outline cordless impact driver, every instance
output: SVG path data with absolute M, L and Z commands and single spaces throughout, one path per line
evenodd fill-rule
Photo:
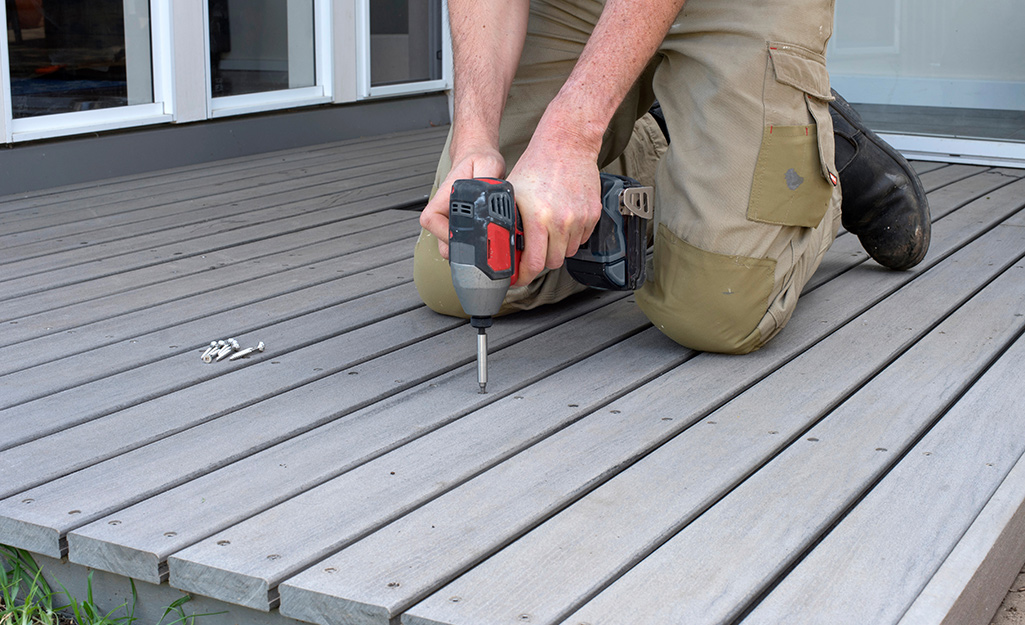
M 500 309 L 510 285 L 516 282 L 521 254 L 524 247 L 522 224 L 515 204 L 513 188 L 507 181 L 490 178 L 456 180 L 453 184 L 450 201 L 449 257 L 453 284 L 461 306 L 478 332 L 477 345 L 478 378 L 480 393 L 486 393 L 487 377 L 487 329 Z M 635 290 L 644 283 L 647 239 L 647 220 L 653 216 L 652 189 L 630 178 L 601 173 L 602 214 L 590 237 L 565 264 L 573 279 L 589 287 L 607 290 Z

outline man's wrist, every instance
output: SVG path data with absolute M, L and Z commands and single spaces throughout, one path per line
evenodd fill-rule
M 452 158 L 456 159 L 465 154 L 484 151 L 498 151 L 498 133 L 488 128 L 467 126 L 463 127 L 457 125 L 453 131 L 452 142 L 449 151 Z
M 568 95 L 560 94 L 549 104 L 534 136 L 542 136 L 544 140 L 560 146 L 564 150 L 572 153 L 593 155 L 595 161 L 600 152 L 606 128 L 611 115 L 607 115 L 582 99 Z

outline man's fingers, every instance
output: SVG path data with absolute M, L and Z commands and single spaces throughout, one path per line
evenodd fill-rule
M 433 209 L 430 205 L 421 212 L 420 219 L 420 223 L 423 228 L 439 239 L 448 239 L 448 218 L 447 211 L 441 212 Z
M 514 286 L 522 286 L 528 284 L 544 270 L 547 261 L 548 245 L 548 232 L 543 228 L 532 227 L 528 224 L 524 224 L 526 229 L 524 234 L 525 248 L 521 257 L 518 280 Z

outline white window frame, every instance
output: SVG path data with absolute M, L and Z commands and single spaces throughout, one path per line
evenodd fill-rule
M 880 133 L 880 137 L 909 159 L 950 163 L 958 163 L 1002 167 L 1025 168 L 1025 143 L 995 140 L 968 139 L 891 133 Z
M 333 63 L 332 4 L 330 0 L 314 0 L 314 62 L 315 86 L 229 96 L 213 97 L 210 77 L 211 71 L 208 66 L 205 80 L 208 119 L 329 103 L 333 100 Z M 208 3 L 204 3 L 204 42 L 206 63 L 209 64 L 210 55 Z
M 370 0 L 356 0 L 355 8 L 357 79 L 357 95 L 359 99 L 365 99 L 450 90 L 452 85 L 451 56 L 451 43 L 447 7 L 447 2 L 442 0 L 442 79 L 420 81 L 375 87 L 371 87 L 370 16 Z
M 171 68 L 171 31 L 170 4 L 165 0 L 150 0 L 150 38 L 154 103 L 132 105 L 95 110 L 63 113 L 20 119 L 13 119 L 12 96 L 8 48 L 6 40 L 0 48 L 0 79 L 2 83 L 3 98 L 0 104 L 0 129 L 6 143 L 10 143 L 155 124 L 167 123 L 173 120 L 173 82 Z M 0 6 L 0 14 L 6 19 L 5 6 Z

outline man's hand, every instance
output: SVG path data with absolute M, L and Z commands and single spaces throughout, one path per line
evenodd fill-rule
M 449 223 L 449 207 L 451 191 L 453 182 L 458 179 L 487 177 L 500 178 L 505 175 L 505 162 L 496 148 L 477 148 L 461 157 L 458 162 L 454 161 L 451 169 L 434 196 L 421 213 L 420 220 L 421 226 L 437 238 L 440 253 L 443 258 L 448 258 Z
M 520 264 L 518 285 L 528 284 L 545 268 L 556 269 L 587 240 L 601 215 L 600 184 L 597 161 L 605 131 L 614 113 L 658 47 L 686 0 L 606 0 L 600 17 L 572 72 L 558 94 L 548 105 L 526 150 L 509 175 L 523 221 L 526 247 Z
M 535 135 L 535 139 L 513 169 L 508 178 L 514 189 L 516 202 L 523 223 L 525 247 L 519 267 L 519 278 L 516 286 L 527 284 L 546 268 L 555 269 L 563 265 L 565 258 L 572 256 L 589 237 L 601 214 L 601 185 L 595 155 L 587 151 L 575 151 L 567 148 L 566 144 L 542 140 L 543 135 Z

